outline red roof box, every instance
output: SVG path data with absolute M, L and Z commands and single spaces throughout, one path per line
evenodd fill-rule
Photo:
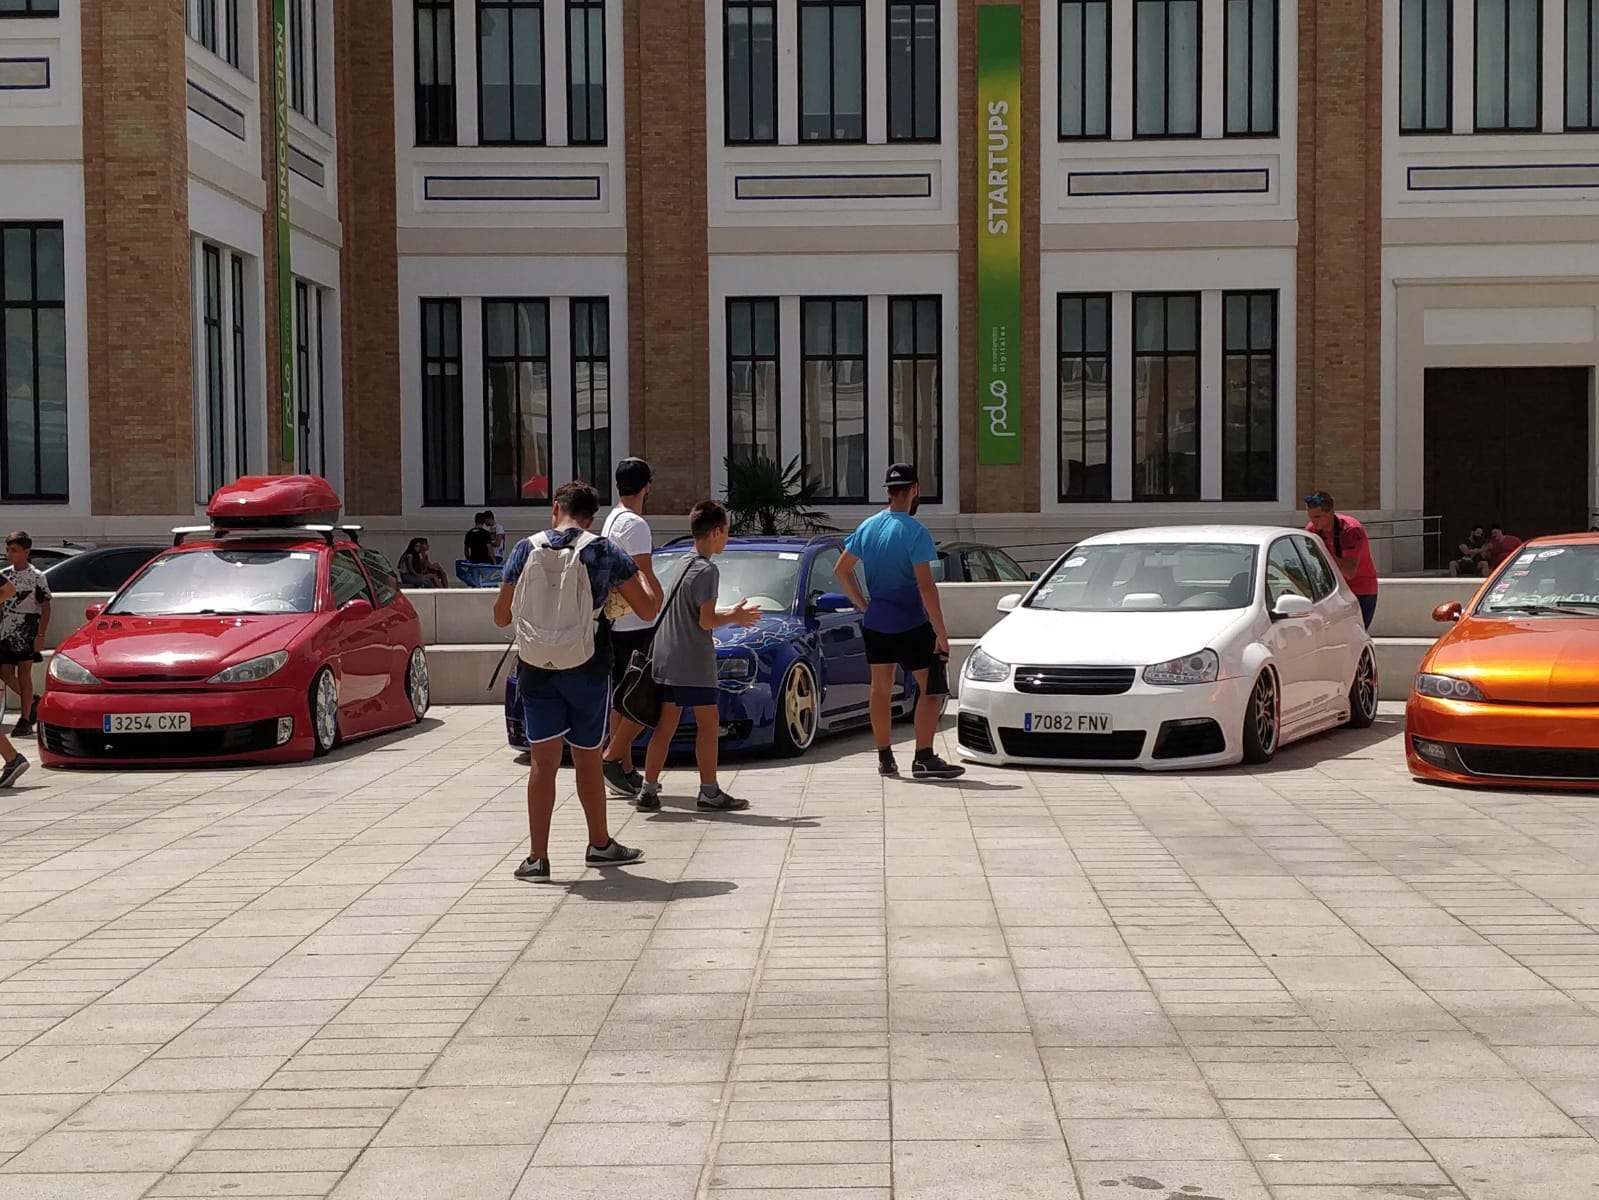
M 342 507 L 341 498 L 325 479 L 315 475 L 287 475 L 283 476 L 247 476 L 216 490 L 206 510 L 214 525 L 220 528 L 263 527 L 337 524 Z

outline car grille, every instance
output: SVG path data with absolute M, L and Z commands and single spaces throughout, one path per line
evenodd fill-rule
M 986 718 L 973 714 L 961 714 L 958 721 L 958 736 L 959 744 L 969 749 L 982 753 L 991 754 L 995 752 L 991 727 Z
M 1041 695 L 1115 695 L 1127 692 L 1133 684 L 1136 674 L 1135 668 L 1068 666 L 1020 666 L 1015 669 L 1014 686 L 1019 693 Z
M 1016 757 L 1067 761 L 1076 760 L 1129 761 L 1139 758 L 1147 732 L 1140 730 L 1118 731 L 1106 734 L 1058 733 L 1032 733 L 1013 728 L 1000 728 L 1000 738 L 1006 754 Z
M 1455 749 L 1468 773 L 1487 777 L 1561 780 L 1599 780 L 1599 749 L 1554 749 L 1457 745 Z
M 272 718 L 243 724 L 197 728 L 187 733 L 105 734 L 99 730 L 42 725 L 39 731 L 42 745 L 48 752 L 78 759 L 117 759 L 200 758 L 245 754 L 277 748 L 277 720 Z
M 1200 757 L 1223 753 L 1226 748 L 1225 738 L 1220 726 L 1212 719 L 1198 719 L 1164 722 L 1160 728 L 1152 758 L 1160 760 Z

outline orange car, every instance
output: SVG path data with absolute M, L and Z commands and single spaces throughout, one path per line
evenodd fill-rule
M 1455 626 L 1427 652 L 1406 708 L 1406 746 L 1409 769 L 1417 778 L 1455 783 L 1599 788 L 1599 536 L 1589 534 L 1544 538 L 1527 543 L 1501 565 L 1467 606 L 1454 601 L 1435 610 L 1434 619 Z

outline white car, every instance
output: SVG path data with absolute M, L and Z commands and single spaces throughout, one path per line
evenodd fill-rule
M 1376 717 L 1378 698 L 1375 656 L 1355 597 L 1316 538 L 1292 529 L 1231 526 L 1144 529 L 1099 535 L 1077 545 L 1023 595 L 1007 595 L 998 606 L 1007 615 L 983 637 L 965 664 L 959 691 L 958 747 L 963 758 L 993 764 L 1181 769 L 1270 760 L 1281 745 L 1336 726 L 1368 727 Z

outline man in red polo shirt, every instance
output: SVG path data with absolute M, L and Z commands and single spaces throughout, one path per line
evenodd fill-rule
M 1359 603 L 1366 628 L 1370 628 L 1377 605 L 1378 578 L 1366 531 L 1360 522 L 1351 517 L 1336 512 L 1333 496 L 1324 491 L 1317 491 L 1305 498 L 1308 521 L 1305 531 L 1318 534 L 1326 550 L 1345 578 Z
M 1521 548 L 1523 541 L 1519 537 L 1506 533 L 1500 524 L 1496 523 L 1490 527 L 1489 538 L 1479 563 L 1479 573 L 1483 576 L 1487 576 Z

